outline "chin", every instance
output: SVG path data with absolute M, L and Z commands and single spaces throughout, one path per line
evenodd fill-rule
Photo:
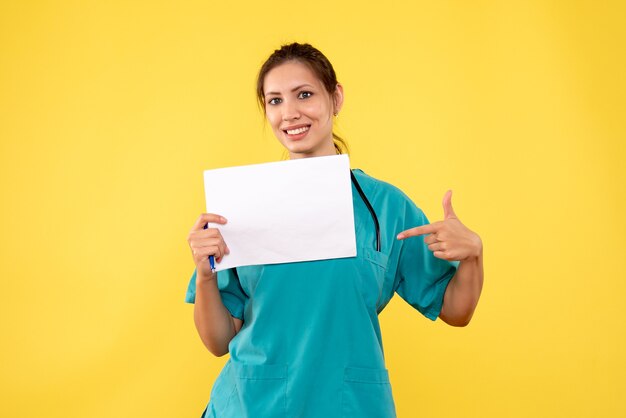
M 296 144 L 288 144 L 290 145 L 286 147 L 284 143 L 283 145 L 287 151 L 291 153 L 306 154 L 313 152 L 313 149 L 305 144 L 298 143 Z
M 280 141 L 283 147 L 291 154 L 297 154 L 301 156 L 308 156 L 313 155 L 317 153 L 324 148 L 324 144 L 319 142 L 316 138 L 304 138 L 303 140 L 295 142 L 285 139 L 282 141 Z
M 287 150 L 290 155 L 294 155 L 302 157 L 305 157 L 311 154 L 312 153 L 308 150 L 293 149 L 289 149 Z

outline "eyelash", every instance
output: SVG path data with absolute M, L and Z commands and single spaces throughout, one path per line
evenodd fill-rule
M 308 94 L 308 96 L 303 98 L 304 99 L 311 97 L 313 94 L 312 92 L 308 91 L 303 91 L 298 94 L 298 98 L 302 98 L 300 97 L 304 94 Z M 274 105 L 279 104 L 274 102 L 276 100 L 281 100 L 280 98 L 274 97 L 276 98 L 271 98 L 268 102 L 269 105 Z

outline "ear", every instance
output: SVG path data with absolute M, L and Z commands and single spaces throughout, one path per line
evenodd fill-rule
M 339 83 L 337 83 L 336 88 L 336 89 L 333 96 L 334 104 L 334 113 L 339 113 L 343 104 L 344 97 L 343 86 Z

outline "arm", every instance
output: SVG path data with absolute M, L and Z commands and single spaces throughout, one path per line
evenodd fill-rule
M 222 302 L 219 290 L 217 286 L 217 276 L 214 272 L 208 277 L 199 272 L 196 281 L 196 296 L 194 310 L 194 322 L 199 335 L 202 341 L 209 351 L 216 356 L 221 356 L 228 353 L 228 344 L 239 331 L 242 327 L 243 321 L 237 318 L 232 317 Z
M 465 326 L 469 324 L 479 299 L 483 284 L 483 264 L 482 245 L 479 254 L 461 261 L 456 273 L 448 285 L 444 295 L 443 306 L 439 316 L 446 323 L 453 326 Z
M 188 237 L 188 241 L 196 267 L 196 290 L 194 312 L 194 321 L 198 332 L 203 343 L 211 353 L 217 356 L 221 356 L 228 353 L 228 344 L 241 328 L 242 321 L 231 316 L 229 311 L 223 304 L 217 282 L 217 274 L 211 271 L 209 256 L 213 255 L 218 263 L 229 251 L 218 229 L 214 228 L 203 229 L 205 225 L 210 222 L 221 224 L 226 223 L 226 219 L 218 215 L 212 214 L 202 214 L 193 227 Z
M 451 261 L 460 261 L 459 265 L 455 274 L 448 284 L 443 299 L 443 304 L 439 317 L 448 324 L 454 326 L 465 326 L 469 324 L 479 299 L 483 284 L 483 249 L 481 237 L 461 223 L 454 211 L 451 204 L 451 190 L 443 198 L 444 220 L 410 229 L 402 232 L 398 236 L 398 240 L 416 236 L 425 235 L 424 242 L 435 257 Z

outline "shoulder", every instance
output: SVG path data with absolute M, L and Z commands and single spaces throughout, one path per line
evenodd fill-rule
M 414 206 L 414 204 L 410 198 L 399 188 L 385 181 L 373 177 L 367 174 L 362 169 L 352 169 L 354 175 L 366 194 L 372 194 L 372 195 L 387 201 L 391 200 L 396 203 L 400 203 L 409 204 Z
M 428 219 L 423 211 L 399 188 L 387 182 L 375 178 L 358 169 L 354 169 L 353 172 L 362 189 L 378 213 L 385 217 L 385 213 L 403 224 L 413 226 L 429 223 Z

